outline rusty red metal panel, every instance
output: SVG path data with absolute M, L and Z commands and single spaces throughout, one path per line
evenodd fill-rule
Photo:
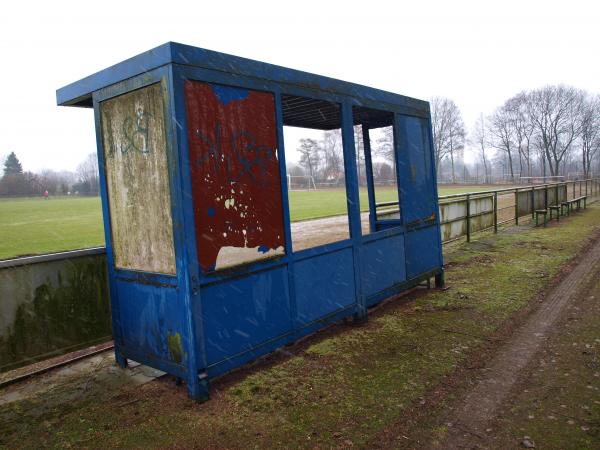
M 277 149 L 275 103 L 273 94 L 194 81 L 186 81 L 185 90 L 191 172 L 198 258 L 201 268 L 206 272 L 225 265 L 232 265 L 260 258 L 266 254 L 283 251 L 284 243 L 282 201 Z M 234 247 L 237 252 L 228 251 L 228 259 L 218 258 L 220 251 Z

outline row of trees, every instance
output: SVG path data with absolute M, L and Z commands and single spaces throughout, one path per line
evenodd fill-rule
M 473 180 L 488 183 L 498 180 L 499 175 L 503 180 L 515 182 L 520 177 L 567 175 L 571 172 L 586 178 L 600 174 L 600 96 L 568 86 L 559 85 L 521 92 L 508 99 L 489 116 L 480 115 L 468 134 L 458 106 L 451 99 L 438 97 L 431 99 L 432 127 L 438 180 L 455 182 Z M 85 195 L 97 195 L 99 191 L 98 167 L 95 154 L 88 155 L 73 172 L 44 170 L 39 173 L 24 171 L 16 155 L 12 152 L 3 162 L 3 173 L 0 179 L 0 196 L 40 195 L 47 191 L 51 194 L 79 193 Z M 310 177 L 311 182 L 334 186 L 343 184 L 344 170 L 342 138 L 339 130 L 323 132 L 321 139 L 306 138 L 300 140 L 298 162 L 289 167 L 289 175 Z M 392 127 L 385 127 L 371 134 L 374 179 L 382 183 L 391 182 L 394 178 L 395 164 Z M 365 184 L 366 178 L 363 143 L 361 126 L 354 129 L 359 183 Z M 465 164 L 464 152 L 469 145 L 478 155 L 474 164 Z
M 99 195 L 99 181 L 97 160 L 95 154 L 90 154 L 78 166 L 75 172 L 44 170 L 38 173 L 24 171 L 21 162 L 13 151 L 4 160 L 0 166 L 3 170 L 0 180 L 0 196 L 34 196 L 43 195 L 45 191 L 52 195 L 66 195 L 70 193 L 85 195 Z
M 299 157 L 298 162 L 289 164 L 288 171 L 289 175 L 295 176 L 308 177 L 317 184 L 322 184 L 330 186 L 339 186 L 344 184 L 344 164 L 342 138 L 340 130 L 323 131 L 321 139 L 307 138 L 300 139 L 297 151 Z M 376 183 L 385 183 L 392 182 L 394 178 L 395 162 L 393 151 L 392 127 L 386 127 L 381 129 L 371 137 L 372 152 L 374 159 L 373 164 L 373 176 Z M 362 129 L 357 125 L 354 129 L 356 148 L 356 159 L 359 184 L 366 185 L 366 175 Z
M 481 165 L 485 183 L 490 181 L 492 173 L 499 172 L 510 181 L 516 181 L 517 177 L 548 176 L 565 176 L 570 173 L 575 173 L 580 177 L 588 178 L 600 171 L 600 96 L 568 86 L 559 85 L 521 92 L 508 99 L 489 116 L 481 115 L 474 124 L 472 131 L 468 136 L 458 107 L 451 99 L 437 97 L 431 100 L 432 121 L 438 178 L 454 182 Z M 477 155 L 476 163 L 469 169 L 464 163 L 464 150 L 470 143 Z
M 587 178 L 600 175 L 600 96 L 568 86 L 558 85 L 520 92 L 507 100 L 488 116 L 481 114 L 468 132 L 458 106 L 451 99 L 439 97 L 430 100 L 437 175 L 439 180 L 455 183 L 472 181 L 490 183 L 500 181 L 517 182 L 522 177 L 570 176 L 574 178 Z M 317 183 L 337 184 L 343 174 L 343 157 L 341 135 L 338 130 L 323 132 L 323 139 L 301 139 L 298 150 L 300 157 L 297 166 L 291 168 L 290 174 L 309 176 Z M 388 127 L 371 136 L 375 179 L 393 179 L 394 164 L 392 128 Z M 355 136 L 359 180 L 363 185 L 365 181 L 364 157 L 361 128 L 355 126 Z M 469 147 L 475 155 L 475 163 L 465 164 L 465 152 Z

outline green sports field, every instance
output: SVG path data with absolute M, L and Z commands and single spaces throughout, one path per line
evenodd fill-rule
M 39 254 L 98 246 L 104 245 L 101 205 L 99 197 L 55 197 L 48 200 L 37 198 L 15 199 L 0 199 L 0 259 L 6 259 L 18 256 Z M 344 189 L 327 189 L 314 191 L 293 191 L 289 193 L 291 220 L 295 221 L 344 214 L 347 208 Z M 440 188 L 440 196 L 470 191 L 489 190 L 494 187 L 473 186 L 447 187 Z M 389 187 L 376 187 L 377 202 L 397 200 L 394 188 Z M 367 191 L 361 189 L 360 198 L 362 211 L 368 209 Z
M 5 259 L 17 256 L 37 254 L 99 246 L 104 244 L 100 197 L 63 197 L 46 200 L 39 198 L 13 199 L 0 199 L 0 259 Z

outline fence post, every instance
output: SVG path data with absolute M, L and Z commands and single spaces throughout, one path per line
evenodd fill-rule
M 576 196 L 575 191 L 576 185 L 576 181 L 573 181 L 572 197 L 573 198 L 577 197 Z
M 497 216 L 498 210 L 498 193 L 496 190 L 494 193 L 494 219 L 493 217 L 494 223 L 494 233 L 498 233 L 498 214 Z
M 467 242 L 470 242 L 470 234 L 471 236 L 470 227 L 470 196 L 471 195 L 467 194 L 466 199 L 466 218 L 467 238 Z
M 518 221 L 519 217 L 518 210 L 518 199 L 519 193 L 518 189 L 516 190 L 515 191 L 515 208 L 514 206 L 515 212 L 515 225 L 519 226 L 518 225 Z
M 535 188 L 532 187 L 531 194 L 531 214 L 533 220 L 535 213 Z
M 545 185 L 545 191 L 544 189 L 545 198 L 544 205 L 544 209 L 548 210 L 548 185 Z

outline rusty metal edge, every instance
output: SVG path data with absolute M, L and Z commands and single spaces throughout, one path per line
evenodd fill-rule
M 85 351 L 77 356 L 63 360 L 39 369 L 29 372 L 4 381 L 0 382 L 0 390 L 10 385 L 21 382 L 33 377 L 70 364 L 95 355 L 114 349 L 114 344 L 111 340 L 107 343 L 97 345 L 88 349 L 90 351 Z M 103 348 L 96 348 L 100 346 Z

